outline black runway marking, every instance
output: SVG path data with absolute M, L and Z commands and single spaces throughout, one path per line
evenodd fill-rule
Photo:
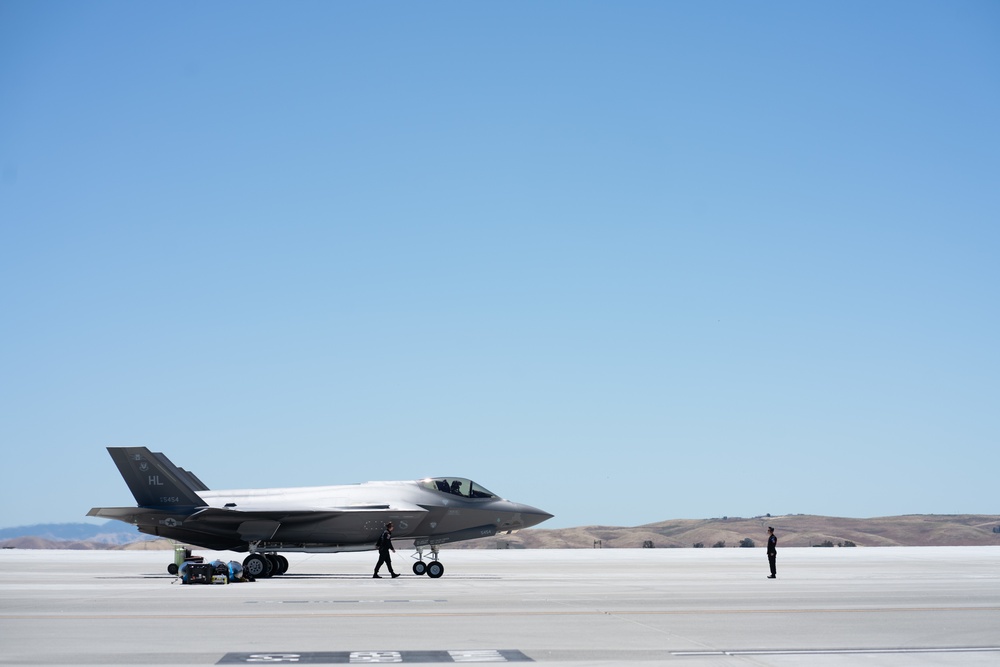
M 354 664 L 454 663 L 483 663 L 534 662 L 519 650 L 506 650 L 486 649 L 482 650 L 395 651 L 350 651 L 318 652 L 228 653 L 215 664 Z

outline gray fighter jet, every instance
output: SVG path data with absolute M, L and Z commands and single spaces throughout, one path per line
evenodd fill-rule
M 454 477 L 404 481 L 369 482 L 350 485 L 212 491 L 192 473 L 174 465 L 167 457 L 143 447 L 108 447 L 108 451 L 136 499 L 138 507 L 92 507 L 87 516 L 111 518 L 136 525 L 141 532 L 213 550 L 249 552 L 242 565 L 253 577 L 267 577 L 287 572 L 288 562 L 279 552 L 331 552 L 372 550 L 387 521 L 395 523 L 394 541 L 412 541 L 417 553 L 413 573 L 438 579 L 445 570 L 438 558 L 438 545 L 510 532 L 539 524 L 553 515 L 534 507 L 502 499 L 471 480 Z M 430 551 L 429 562 L 423 561 L 426 548 Z

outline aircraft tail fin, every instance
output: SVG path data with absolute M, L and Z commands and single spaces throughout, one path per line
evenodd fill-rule
M 197 493 L 208 489 L 194 474 L 177 467 L 164 454 L 151 452 L 145 447 L 109 447 L 108 451 L 134 496 L 139 506 L 150 508 L 198 507 L 207 505 Z

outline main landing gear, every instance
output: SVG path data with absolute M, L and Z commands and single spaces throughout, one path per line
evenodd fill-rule
M 438 549 L 436 545 L 431 545 L 430 563 L 423 562 L 423 547 L 415 547 L 418 555 L 412 557 L 417 559 L 412 568 L 414 574 L 419 576 L 425 574 L 432 579 L 440 578 L 444 572 L 444 566 L 438 559 Z
M 287 559 L 283 556 L 279 554 L 263 553 L 252 553 L 243 560 L 243 570 L 255 578 L 267 578 L 284 574 L 287 572 L 289 564 Z

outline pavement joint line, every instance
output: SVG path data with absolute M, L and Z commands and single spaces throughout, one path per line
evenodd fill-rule
M 643 610 L 517 611 L 506 612 L 490 611 L 432 612 L 409 613 L 393 612 L 384 613 L 376 612 L 363 613 L 357 612 L 303 614 L 299 613 L 275 614 L 232 614 L 228 615 L 180 613 L 174 614 L 96 614 L 92 615 L 68 614 L 64 615 L 42 614 L 0 614 L 0 620 L 108 620 L 151 619 L 216 619 L 220 618 L 241 619 L 327 618 L 338 617 L 344 618 L 425 617 L 510 617 L 533 616 L 643 616 L 777 614 L 831 614 L 969 612 L 1000 612 L 1000 607 L 954 607 L 934 608 L 918 607 L 914 608 L 874 608 L 797 610 L 793 609 L 767 610 L 755 609 L 737 610 Z
M 900 648 L 864 648 L 842 649 L 763 649 L 729 650 L 675 651 L 671 651 L 671 655 L 678 657 L 741 656 L 813 655 L 866 655 L 897 654 L 942 653 L 963 653 L 1000 652 L 1000 645 L 991 647 L 922 647 Z

